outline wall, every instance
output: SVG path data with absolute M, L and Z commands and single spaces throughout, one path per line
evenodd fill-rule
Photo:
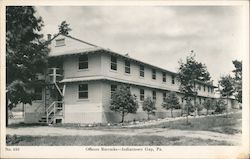
M 118 84 L 120 83 L 107 81 L 102 83 L 102 91 L 103 97 L 102 95 L 103 109 L 103 114 L 102 116 L 103 120 L 101 120 L 105 123 L 110 122 L 120 122 L 121 120 L 121 115 L 117 113 L 115 113 L 109 109 L 111 97 L 111 84 L 113 84 L 120 85 Z M 136 95 L 139 106 L 139 107 L 136 114 L 129 114 L 125 117 L 125 121 L 126 121 L 140 120 L 147 119 L 147 113 L 143 111 L 142 106 L 143 101 L 140 101 L 140 89 L 144 89 L 144 99 L 147 97 L 151 97 L 152 100 L 152 91 L 155 89 L 151 89 L 146 87 L 142 87 L 131 85 L 130 84 L 130 89 L 131 93 Z M 163 109 L 161 105 L 163 101 L 163 91 L 156 90 L 156 108 L 157 108 L 155 116 L 150 115 L 150 119 L 154 119 L 161 118 L 171 117 L 171 114 L 169 110 L 167 110 Z M 180 116 L 182 111 L 178 109 L 173 111 L 174 116 Z
M 174 91 L 179 91 L 179 85 L 180 85 L 179 81 L 175 78 L 175 84 L 172 84 L 172 74 L 167 72 L 166 73 L 166 82 L 162 82 L 162 70 L 158 69 L 156 69 L 156 80 L 152 79 L 152 67 L 148 66 L 149 65 L 144 65 L 144 77 L 140 76 L 139 64 L 131 61 L 130 64 L 131 71 L 130 74 L 125 73 L 125 69 L 124 64 L 125 59 L 123 59 L 119 57 L 117 57 L 117 70 L 111 70 L 110 65 L 110 56 L 112 55 L 106 54 L 102 54 L 101 58 L 102 70 L 103 75 L 114 78 L 119 79 L 127 80 L 127 81 L 132 83 L 135 82 L 142 84 L 149 85 L 153 87 L 159 87 L 163 89 Z M 207 85 L 205 93 L 202 86 L 201 88 L 202 89 L 198 91 L 198 96 L 213 97 L 215 93 L 208 92 Z
M 88 99 L 79 99 L 78 96 L 78 84 L 81 84 L 79 83 L 67 83 L 65 93 L 65 99 L 64 97 L 65 105 L 65 117 L 64 122 L 67 123 L 91 123 L 95 122 L 98 123 L 102 122 L 102 98 L 101 87 L 101 83 L 97 81 L 91 81 L 89 82 L 81 82 L 82 84 L 84 83 L 88 84 Z
M 88 69 L 83 69 L 79 70 L 78 67 L 78 61 L 79 55 L 78 55 L 67 57 L 64 58 L 63 71 L 64 69 L 64 78 L 71 78 L 84 76 L 88 76 L 101 75 L 101 58 L 100 54 L 90 54 L 92 53 L 88 54 Z
M 45 93 L 43 88 L 42 96 L 42 100 L 36 100 L 32 102 L 32 105 L 28 104 L 25 104 L 24 107 L 24 113 L 25 111 L 24 118 L 24 122 L 27 123 L 38 123 L 38 122 L 41 118 L 44 114 L 45 116 L 45 104 L 44 100 L 45 98 L 44 93 Z

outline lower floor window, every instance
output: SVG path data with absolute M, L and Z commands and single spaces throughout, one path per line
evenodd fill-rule
M 36 87 L 34 90 L 34 99 L 37 100 L 42 100 L 42 87 Z
M 111 85 L 111 94 L 112 96 L 113 92 L 115 92 L 117 88 L 117 85 Z
M 156 100 L 156 91 L 154 91 L 152 92 L 153 98 L 153 100 Z
M 88 84 L 79 84 L 78 93 L 79 99 L 87 99 L 88 97 Z
M 143 101 L 144 99 L 144 89 L 140 89 L 140 100 Z

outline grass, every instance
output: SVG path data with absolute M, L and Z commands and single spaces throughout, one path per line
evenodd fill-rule
M 231 114 L 227 116 L 229 117 L 223 116 L 210 116 L 202 118 L 193 118 L 189 119 L 189 124 L 186 124 L 186 120 L 179 120 L 161 123 L 157 125 L 152 125 L 144 127 L 145 128 L 166 128 L 171 129 L 190 130 L 197 130 L 210 131 L 222 133 L 227 134 L 232 134 L 241 133 L 241 113 L 234 113 L 236 114 Z
M 171 146 L 178 145 L 186 146 L 191 145 L 232 145 L 230 142 L 190 137 L 181 136 L 169 137 L 165 136 L 149 135 L 140 135 L 128 136 L 115 134 L 113 135 L 107 135 L 85 136 L 28 136 L 6 135 L 6 144 L 10 146 L 12 145 L 19 146 L 30 146 L 34 145 L 45 146 L 78 146 L 82 145 L 101 146 L 155 146 L 160 145 L 164 146 L 173 145 Z M 75 125 L 59 125 L 59 127 L 63 127 L 69 129 L 86 129 L 108 131 L 116 131 L 132 129 L 135 131 L 139 129 L 145 129 L 162 128 L 162 130 L 167 129 L 177 129 L 182 130 L 201 131 L 209 131 L 221 133 L 226 134 L 232 134 L 241 133 L 241 113 L 234 113 L 227 116 L 210 116 L 202 118 L 190 118 L 189 121 L 191 123 L 187 125 L 185 119 L 178 120 L 161 123 L 154 125 L 146 126 L 138 128 L 124 128 L 119 125 L 109 126 L 105 125 L 101 125 L 94 127 L 90 127 Z M 38 125 L 32 125 L 22 124 L 20 125 L 12 125 L 13 128 L 24 127 L 35 127 Z
M 231 145 L 224 141 L 220 141 L 208 139 L 195 138 L 185 137 L 165 137 L 153 135 L 152 136 L 142 135 L 133 136 L 111 135 L 100 135 L 98 136 L 48 136 L 44 137 L 40 136 L 9 136 L 6 138 L 15 138 L 11 140 L 9 139 L 7 143 L 8 146 L 38 146 L 36 145 L 43 146 L 90 146 L 88 145 L 95 146 L 154 146 L 183 145 L 181 146 L 188 145 Z

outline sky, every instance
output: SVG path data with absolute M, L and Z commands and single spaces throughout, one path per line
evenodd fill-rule
M 36 6 L 38 15 L 42 17 L 44 24 L 42 32 L 45 34 L 54 34 L 58 33 L 58 25 L 65 19 L 72 29 L 69 34 L 72 36 L 99 46 L 110 49 L 121 54 L 127 54 L 131 57 L 171 71 L 178 72 L 178 61 L 181 59 L 185 60 L 186 56 L 193 50 L 196 56 L 196 60 L 205 64 L 215 84 L 221 76 L 230 73 L 234 68 L 231 60 L 242 60 L 243 56 L 243 19 L 242 21 L 243 14 L 241 6 L 70 6 Z

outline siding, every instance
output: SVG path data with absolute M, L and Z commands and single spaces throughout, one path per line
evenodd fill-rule
M 64 102 L 65 100 L 65 123 L 84 123 L 101 122 L 102 102 L 102 96 L 100 88 L 101 88 L 101 84 L 102 83 L 93 81 L 87 83 L 88 85 L 88 99 L 78 99 L 78 84 L 80 83 L 73 83 L 67 84 L 66 88 Z
M 88 69 L 79 70 L 78 67 L 78 55 L 74 56 L 72 56 L 69 58 L 64 58 L 63 71 L 64 69 L 64 78 L 71 78 L 85 76 L 89 76 L 100 75 L 101 73 L 101 58 L 100 54 L 89 54 L 88 57 Z
M 132 83 L 134 82 L 138 82 L 142 84 L 148 84 L 152 86 L 153 87 L 161 87 L 162 89 L 174 91 L 179 91 L 179 85 L 180 85 L 179 81 L 175 78 L 175 84 L 172 84 L 172 74 L 166 72 L 166 82 L 162 82 L 162 70 L 156 69 L 156 80 L 152 79 L 152 68 L 146 65 L 144 65 L 144 77 L 141 77 L 139 73 L 140 73 L 140 69 L 139 64 L 131 61 L 130 63 L 131 73 L 129 74 L 125 73 L 124 60 L 126 60 L 118 57 L 117 58 L 117 70 L 111 70 L 110 67 L 110 55 L 106 54 L 102 54 L 101 56 L 101 60 L 102 74 L 103 75 L 114 78 L 127 80 Z M 206 85 L 206 90 L 204 93 L 203 88 L 203 86 L 199 92 L 198 90 L 198 95 L 200 96 L 213 97 L 214 95 L 215 94 L 207 91 L 207 87 Z

